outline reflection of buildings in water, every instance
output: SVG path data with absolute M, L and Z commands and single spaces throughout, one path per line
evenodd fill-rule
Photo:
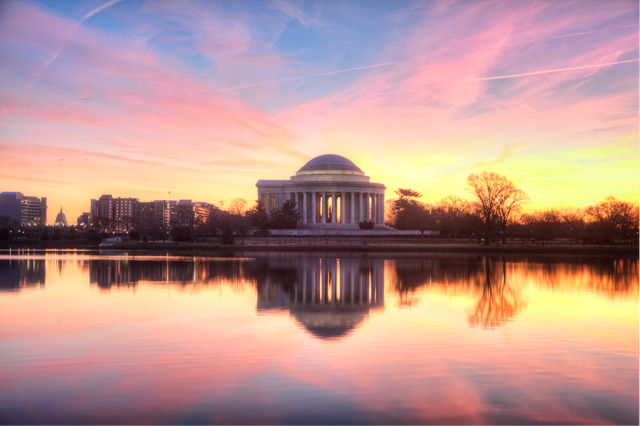
M 138 262 L 106 260 L 94 260 L 89 263 L 90 283 L 92 284 L 97 283 L 99 287 L 108 289 L 114 286 L 118 287 L 123 286 L 136 286 L 139 277 L 134 278 L 134 264 Z
M 139 281 L 144 281 L 184 286 L 190 285 L 219 283 L 222 278 L 231 281 L 239 281 L 245 279 L 248 272 L 241 259 L 232 259 L 205 261 L 200 261 L 184 259 L 164 260 L 106 260 L 96 259 L 89 262 L 90 283 L 97 283 L 99 287 L 107 289 L 113 286 L 136 286 Z
M 110 288 L 113 286 L 136 286 L 139 281 L 166 282 L 192 282 L 195 276 L 194 271 L 195 271 L 194 262 L 182 261 L 141 261 L 119 260 L 92 260 L 89 265 L 90 275 L 90 283 L 97 283 L 100 288 Z
M 288 309 L 291 315 L 313 335 L 317 337 L 331 339 L 346 336 L 369 315 L 369 310 L 384 307 L 384 259 L 340 258 L 302 258 L 298 260 L 294 276 L 290 273 L 278 274 L 277 268 L 258 281 L 257 302 L 257 311 L 266 311 L 272 309 Z
M 8 291 L 19 290 L 27 288 L 44 287 L 45 283 L 45 260 L 31 259 L 19 260 L 4 260 L 0 261 L 0 291 Z

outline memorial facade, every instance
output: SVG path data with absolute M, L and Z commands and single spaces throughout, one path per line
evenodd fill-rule
M 293 176 L 288 180 L 259 180 L 256 185 L 258 189 L 258 199 L 265 207 L 270 216 L 288 200 L 295 201 L 300 215 L 299 228 L 352 229 L 358 228 L 359 222 L 372 222 L 378 226 L 384 226 L 384 197 L 385 185 L 371 182 L 369 177 L 351 161 L 339 155 L 328 154 L 316 157 L 308 162 Z

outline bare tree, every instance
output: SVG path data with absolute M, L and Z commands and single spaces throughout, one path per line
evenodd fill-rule
M 243 215 L 246 210 L 247 205 L 247 201 L 245 199 L 241 198 L 235 198 L 235 199 L 231 201 L 231 203 L 229 207 L 229 213 L 233 215 Z
M 464 227 L 467 217 L 472 211 L 472 207 L 468 201 L 456 196 L 450 195 L 440 200 L 436 207 L 440 229 L 442 234 L 445 234 L 449 237 L 453 236 L 454 240 L 457 236 L 459 231 Z
M 632 203 L 619 200 L 612 196 L 609 197 L 586 209 L 586 214 L 596 226 L 598 226 L 607 238 L 621 237 L 626 239 L 634 235 L 638 229 L 638 205 Z
M 488 238 L 496 226 L 501 226 L 503 233 L 503 243 L 506 239 L 506 228 L 520 211 L 523 204 L 527 203 L 529 199 L 526 192 L 517 188 L 513 183 L 505 177 L 494 172 L 489 172 L 485 171 L 478 175 L 474 173 L 468 176 L 467 180 L 468 190 L 478 198 L 477 210 L 485 226 L 487 234 L 487 238 L 484 242 L 488 244 Z

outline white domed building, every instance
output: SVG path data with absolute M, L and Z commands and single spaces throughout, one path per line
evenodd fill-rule
M 61 206 L 60 212 L 57 214 L 54 225 L 57 226 L 67 226 L 67 221 L 66 216 L 63 212 Z
M 256 185 L 258 189 L 258 198 L 265 206 L 268 214 L 271 214 L 288 200 L 296 201 L 301 217 L 298 227 L 314 229 L 357 229 L 359 222 L 371 222 L 380 227 L 384 227 L 384 203 L 385 185 L 371 182 L 369 177 L 349 159 L 338 155 L 329 154 L 316 157 L 309 161 L 288 180 L 259 180 Z

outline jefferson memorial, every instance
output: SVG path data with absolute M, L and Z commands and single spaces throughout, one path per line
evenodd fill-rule
M 369 177 L 349 159 L 338 155 L 329 154 L 316 157 L 309 161 L 288 180 L 259 180 L 256 185 L 258 189 L 258 200 L 263 203 L 269 216 L 289 200 L 295 201 L 301 216 L 298 228 L 325 229 L 358 229 L 358 223 L 362 221 L 372 222 L 379 226 L 384 226 L 384 197 L 385 185 L 378 183 L 371 183 Z

